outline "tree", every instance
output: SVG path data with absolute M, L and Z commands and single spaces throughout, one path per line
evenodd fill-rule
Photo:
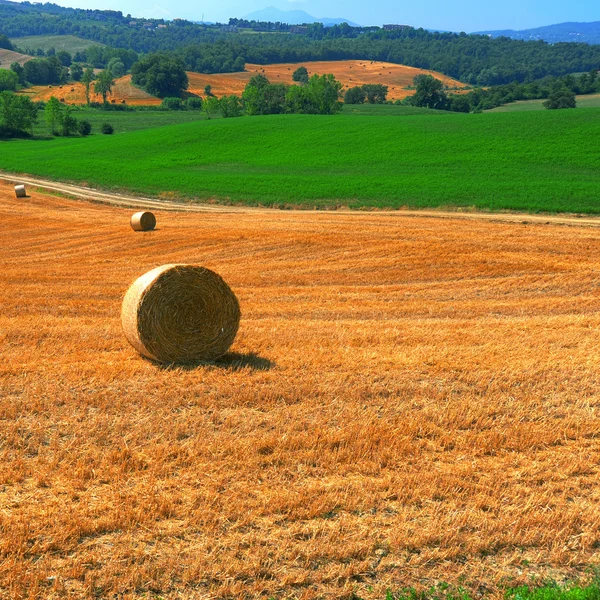
M 548 99 L 542 105 L 547 109 L 576 108 L 576 97 L 575 93 L 565 88 L 557 91 L 549 95 Z
M 238 117 L 242 116 L 243 112 L 243 107 L 241 99 L 238 96 L 232 95 L 228 96 L 223 96 L 219 101 L 219 108 L 223 117 L 226 118 L 234 117 Z
M 471 109 L 471 106 L 468 98 L 463 95 L 452 95 L 450 101 L 450 110 L 454 112 L 458 112 L 469 113 Z
M 62 65 L 56 56 L 52 56 L 49 58 L 39 58 L 31 60 L 25 63 L 23 76 L 25 80 L 32 84 L 58 84 L 65 83 L 68 78 L 68 69 Z
M 17 74 L 12 70 L 0 69 L 0 92 L 5 91 L 15 91 L 19 83 L 19 78 Z
M 107 65 L 107 69 L 112 73 L 113 77 L 118 78 L 124 76 L 126 71 L 124 63 L 118 57 L 114 57 L 109 61 Z
M 207 119 L 211 119 L 211 116 L 220 110 L 219 101 L 216 97 L 211 96 L 203 101 L 202 107 Z
M 101 126 L 101 130 L 102 134 L 111 135 L 114 133 L 114 129 L 112 125 L 108 123 L 103 123 Z
M 183 62 L 178 58 L 165 53 L 157 53 L 147 55 L 137 62 L 133 64 L 131 70 L 133 83 L 143 88 L 149 93 L 161 97 L 180 97 L 188 86 L 188 81 Z
M 448 98 L 446 94 L 443 90 L 443 82 L 430 75 L 422 74 L 416 76 L 413 80 L 416 89 L 415 93 L 411 98 L 412 105 L 417 106 L 444 110 L 447 106 Z
M 363 104 L 366 99 L 366 93 L 362 86 L 357 86 L 348 89 L 344 96 L 344 104 Z
M 186 99 L 185 104 L 188 110 L 201 110 L 203 101 L 200 97 L 195 97 L 193 96 Z
M 308 84 L 309 78 L 308 71 L 305 66 L 301 66 L 295 70 L 292 76 L 293 81 L 297 82 L 301 84 Z
M 10 67 L 10 70 L 16 73 L 20 85 L 25 85 L 24 69 L 22 65 L 21 65 L 17 62 L 13 62 Z
M 85 86 L 86 97 L 86 101 L 89 107 L 90 101 L 90 87 L 93 80 L 94 82 L 95 76 L 92 68 L 87 68 L 84 73 L 81 80 Z
M 38 114 L 37 107 L 28 97 L 15 94 L 9 91 L 0 92 L 0 135 L 27 132 L 33 132 L 33 125 L 37 122 Z
M 71 111 L 71 107 L 67 106 L 62 106 L 58 114 L 58 121 L 60 128 L 60 135 L 64 136 L 68 136 L 74 134 L 77 130 L 78 123 L 76 119 L 72 116 Z
M 49 126 L 53 135 L 57 135 L 57 128 L 60 122 L 60 115 L 62 108 L 61 104 L 56 97 L 52 96 L 47 102 L 45 106 L 44 113 L 46 122 Z
M 70 66 L 72 62 L 72 58 L 70 53 L 64 50 L 59 51 L 55 54 L 57 58 L 63 66 L 68 67 Z
M 342 104 L 340 100 L 342 85 L 332 74 L 320 75 L 315 74 L 310 79 L 306 87 L 316 109 L 316 114 L 334 114 L 342 109 Z
M 182 110 L 184 107 L 181 98 L 175 97 L 167 97 L 162 100 L 160 107 L 165 110 Z
M 96 82 L 94 85 L 94 92 L 97 94 L 101 94 L 103 99 L 103 104 L 106 105 L 107 103 L 107 97 L 112 91 L 112 87 L 114 84 L 114 80 L 112 75 L 109 70 L 104 70 L 99 73 L 97 77 Z
M 92 129 L 91 123 L 87 120 L 81 120 L 80 122 L 79 120 L 77 127 L 78 133 L 82 136 L 87 136 L 91 133 Z
M 380 84 L 366 84 L 362 86 L 362 87 L 366 95 L 366 99 L 369 104 L 384 104 L 387 98 L 388 87 L 384 85 Z
M 212 96 L 212 87 L 210 84 L 206 84 L 204 88 L 204 93 L 207 97 Z
M 83 68 L 80 64 L 76 64 L 76 63 L 71 65 L 70 70 L 71 79 L 74 81 L 79 81 L 82 79 L 84 72 Z
M 0 48 L 8 50 L 14 50 L 14 47 L 9 38 L 4 34 L 0 34 Z

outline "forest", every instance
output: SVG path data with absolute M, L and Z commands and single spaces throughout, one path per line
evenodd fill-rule
M 184 62 L 186 69 L 202 73 L 243 71 L 246 62 L 262 64 L 324 60 L 356 59 L 385 61 L 438 71 L 472 85 L 485 86 L 536 81 L 549 75 L 560 76 L 575 72 L 586 72 L 600 66 L 600 45 L 572 43 L 547 44 L 543 42 L 529 42 L 461 33 L 441 33 L 406 27 L 400 30 L 389 31 L 378 28 L 357 28 L 344 24 L 326 28 L 319 24 L 309 24 L 303 34 L 280 32 L 249 35 L 218 24 L 209 26 L 178 19 L 168 22 L 161 20 L 135 20 L 121 12 L 64 8 L 50 3 L 35 5 L 28 2 L 17 3 L 0 0 L 0 33 L 12 39 L 18 50 L 18 37 L 44 34 L 75 35 L 109 46 L 101 51 L 89 49 L 80 58 L 103 68 L 115 54 L 114 49 L 142 54 L 157 51 L 172 51 Z

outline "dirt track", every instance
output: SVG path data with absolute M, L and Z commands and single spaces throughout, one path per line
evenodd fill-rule
M 189 212 L 270 212 L 280 210 L 268 208 L 189 203 L 155 199 L 107 191 L 32 177 L 15 175 L 0 171 L 0 179 L 10 183 L 18 183 L 41 188 L 81 199 L 115 206 Z M 376 211 L 382 214 L 396 214 L 404 216 L 427 217 L 431 218 L 481 220 L 527 224 L 545 224 L 587 227 L 600 227 L 600 217 L 569 215 L 558 216 L 552 215 L 534 215 L 526 213 L 498 213 L 434 210 L 411 210 L 401 209 L 397 211 Z M 362 214 L 362 211 L 337 210 L 334 212 Z

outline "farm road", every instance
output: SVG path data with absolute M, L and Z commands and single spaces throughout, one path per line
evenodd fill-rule
M 32 177 L 11 174 L 0 171 L 0 178 L 10 184 L 23 184 L 57 192 L 85 200 L 103 203 L 115 206 L 145 209 L 158 209 L 168 211 L 191 212 L 226 212 L 245 213 L 272 212 L 280 209 L 260 207 L 233 206 L 180 202 L 147 198 L 138 196 L 104 191 L 92 188 Z M 426 217 L 431 218 L 481 220 L 527 224 L 545 224 L 588 227 L 600 227 L 600 217 L 572 215 L 536 215 L 525 213 L 496 213 L 438 210 L 416 210 L 400 209 L 395 211 L 376 211 L 382 214 L 397 214 L 403 216 Z M 335 211 L 323 210 L 315 212 L 332 212 L 361 214 L 361 211 L 342 209 Z M 311 209 L 298 209 L 304 212 Z

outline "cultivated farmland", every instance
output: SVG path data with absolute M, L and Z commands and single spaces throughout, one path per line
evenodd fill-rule
M 22 66 L 34 57 L 27 55 L 1 48 L 0 49 L 0 64 L 4 69 L 8 69 L 12 63 L 16 62 Z
M 0 164 L 5 171 L 32 174 L 56 180 L 85 182 L 98 187 L 127 190 L 154 196 L 167 195 L 186 199 L 283 206 L 338 206 L 383 208 L 448 206 L 500 210 L 579 212 L 600 213 L 600 185 L 597 140 L 600 135 L 600 108 L 581 110 L 487 114 L 391 113 L 385 116 L 352 113 L 332 116 L 296 115 L 277 115 L 201 121 L 109 136 L 94 135 L 89 138 L 59 138 L 48 141 L 25 140 L 13 141 L 0 147 Z
M 104 44 L 72 35 L 37 35 L 35 36 L 29 36 L 14 38 L 10 39 L 14 45 L 22 49 L 29 48 L 35 50 L 42 48 L 46 53 L 50 48 L 54 48 L 57 52 L 63 50 L 73 54 L 79 51 L 82 51 L 92 46 L 104 46 Z
M 386 590 L 408 585 L 426 586 L 443 579 L 500 599 L 503 584 L 580 575 L 586 565 L 598 562 L 598 473 L 600 388 L 597 372 L 600 342 L 599 229 L 404 216 L 400 213 L 341 213 L 219 209 L 199 214 L 157 211 L 158 230 L 145 234 L 129 230 L 129 210 L 84 203 L 31 191 L 31 198 L 15 200 L 11 184 L 0 184 L 1 303 L 0 426 L 0 593 L 7 598 L 109 597 L 150 598 L 257 597 L 384 597 Z M 119 315 L 123 293 L 139 274 L 167 262 L 196 262 L 219 272 L 233 288 L 242 305 L 242 325 L 231 354 L 216 364 L 185 369 L 160 367 L 140 357 L 123 339 Z
M 310 74 L 332 74 L 347 88 L 370 83 L 388 85 L 388 100 L 402 99 L 415 93 L 407 88 L 412 85 L 414 77 L 420 74 L 429 74 L 443 81 L 446 86 L 453 88 L 462 88 L 466 85 L 441 73 L 390 63 L 374 61 L 346 60 L 348 61 L 327 61 L 263 65 L 247 64 L 245 72 L 210 75 L 188 72 L 189 92 L 204 96 L 204 86 L 210 84 L 215 95 L 219 96 L 231 94 L 240 95 L 251 77 L 260 73 L 264 75 L 273 83 L 293 84 L 292 74 L 300 66 L 306 66 Z
M 301 64 L 306 66 L 310 75 L 331 73 L 348 88 L 367 83 L 381 83 L 389 87 L 388 98 L 392 100 L 405 98 L 415 92 L 408 89 L 417 74 L 430 74 L 443 81 L 448 87 L 461 88 L 466 85 L 439 73 L 390 63 L 363 61 L 325 61 L 320 62 L 293 63 L 270 65 L 259 65 L 247 64 L 245 72 L 210 75 L 188 72 L 189 86 L 189 94 L 205 97 L 205 85 L 211 85 L 213 94 L 218 97 L 234 94 L 241 95 L 250 78 L 259 73 L 263 74 L 274 83 L 292 84 L 292 74 Z M 159 105 L 161 100 L 132 85 L 130 74 L 118 79 L 109 99 L 119 103 L 124 100 L 128 105 Z M 65 85 L 59 96 L 69 103 L 82 104 L 86 102 L 84 85 L 80 83 Z M 57 89 L 50 89 L 46 86 L 34 86 L 25 91 L 34 100 L 46 100 L 58 94 Z

